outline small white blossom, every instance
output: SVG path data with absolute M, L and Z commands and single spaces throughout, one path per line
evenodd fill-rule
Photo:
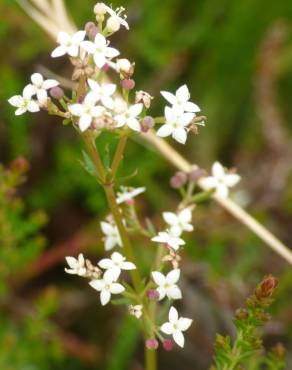
M 157 135 L 161 137 L 166 137 L 171 135 L 175 140 L 182 144 L 185 144 L 187 137 L 187 127 L 192 121 L 195 116 L 193 113 L 184 113 L 179 109 L 175 108 L 165 107 L 165 124 L 162 125 L 157 132 Z
M 133 198 L 146 191 L 146 188 L 144 187 L 140 187 L 135 189 L 133 188 L 121 187 L 121 192 L 118 192 L 117 195 L 117 203 L 119 204 L 123 204 L 121 203 L 132 201 Z
M 119 253 L 118 252 L 114 252 L 111 256 L 111 258 L 106 258 L 101 260 L 98 264 L 102 269 L 108 270 L 112 271 L 113 275 L 116 276 L 116 280 L 120 275 L 122 270 L 132 270 L 136 269 L 136 266 L 131 262 L 126 261 L 126 258 Z
M 117 123 L 116 127 L 118 128 L 122 127 L 126 125 L 135 131 L 141 131 L 141 126 L 137 118 L 141 113 L 143 109 L 143 105 L 141 104 L 134 104 L 126 109 L 124 112 L 115 116 L 115 120 Z
M 185 342 L 183 333 L 182 332 L 186 331 L 191 325 L 193 320 L 192 320 L 188 318 L 181 317 L 180 319 L 178 316 L 178 312 L 173 306 L 170 308 L 169 315 L 169 322 L 164 323 L 161 327 L 160 330 L 164 333 L 168 335 L 172 335 L 174 340 L 180 347 L 184 347 L 184 342 Z
M 224 198 L 228 197 L 229 192 L 229 188 L 234 186 L 240 181 L 240 177 L 238 174 L 230 173 L 226 172 L 223 166 L 219 162 L 215 162 L 212 167 L 212 176 L 207 177 L 200 179 L 200 183 L 206 190 L 216 189 L 216 194 Z
M 162 232 L 160 232 L 159 231 L 158 236 L 156 236 L 151 239 L 152 241 L 167 245 L 168 246 L 175 250 L 178 250 L 180 246 L 185 245 L 185 241 L 180 238 L 171 234 L 170 232 L 166 231 Z
M 32 86 L 33 85 L 27 85 L 24 89 L 22 95 L 16 95 L 10 98 L 8 101 L 11 105 L 17 108 L 19 108 L 15 111 L 15 115 L 21 115 L 24 113 L 28 111 L 32 113 L 40 111 L 40 108 L 37 102 L 32 99 L 32 97 L 34 94 L 34 90 Z
M 122 243 L 121 238 L 119 234 L 117 226 L 107 222 L 101 222 L 101 229 L 105 236 L 104 238 L 105 246 L 105 250 L 108 251 L 112 249 L 116 246 L 122 247 Z
M 70 268 L 71 269 L 65 268 L 65 272 L 69 274 L 73 274 L 81 276 L 86 276 L 87 270 L 85 264 L 85 260 L 83 254 L 79 254 L 78 259 L 75 258 L 67 255 L 66 260 Z
M 105 8 L 110 16 L 109 20 L 110 19 L 116 23 L 123 26 L 128 30 L 129 30 L 129 26 L 126 20 L 127 16 L 122 14 L 125 10 L 123 7 L 120 7 L 115 10 L 114 10 L 110 7 L 106 5 L 105 4 Z M 117 30 L 120 28 L 119 26 Z
M 36 95 L 39 102 L 39 103 L 43 104 L 47 101 L 48 97 L 47 90 L 48 90 L 59 85 L 59 82 L 53 79 L 44 80 L 43 76 L 39 73 L 35 73 L 31 76 L 31 80 L 32 84 L 31 85 L 33 90 Z
M 109 44 L 104 36 L 99 33 L 98 33 L 95 38 L 94 42 L 88 41 L 83 41 L 81 45 L 81 46 L 84 50 L 90 54 L 92 54 L 96 65 L 98 68 L 102 68 L 107 62 L 107 61 L 112 59 L 120 54 L 118 50 L 108 46 Z
M 96 101 L 101 102 L 106 108 L 113 109 L 114 105 L 114 102 L 112 96 L 115 93 L 116 89 L 116 85 L 114 84 L 100 84 L 95 81 L 91 79 L 88 79 L 88 84 L 92 91 L 88 94 L 93 96 L 93 100 L 96 99 Z
M 59 57 L 67 54 L 72 57 L 77 57 L 79 53 L 79 48 L 85 37 L 86 33 L 85 31 L 79 31 L 70 36 L 68 33 L 64 32 L 59 32 L 57 39 L 57 41 L 59 45 L 58 47 L 54 49 L 51 55 L 54 58 Z
M 126 74 L 130 73 L 133 67 L 131 63 L 128 59 L 122 58 L 124 59 L 118 59 L 114 67 L 118 73 L 126 73 Z
M 166 296 L 170 299 L 180 299 L 182 298 L 182 294 L 180 289 L 177 285 L 180 275 L 180 271 L 179 269 L 175 269 L 171 271 L 166 275 L 166 276 L 160 272 L 156 271 L 152 272 L 152 276 L 154 281 L 157 285 L 159 287 L 155 290 L 157 290 L 159 294 L 159 300 L 161 300 Z
M 134 316 L 138 319 L 140 319 L 143 313 L 143 305 L 129 305 L 128 309 L 130 314 L 130 315 Z
M 95 105 L 97 104 L 97 97 L 93 95 L 95 94 L 89 93 L 85 98 L 82 104 L 77 103 L 68 106 L 69 112 L 74 116 L 75 116 L 79 117 L 79 121 L 78 123 L 79 127 L 82 132 L 86 131 L 90 126 L 94 118 L 97 118 L 103 116 L 105 112 L 105 108 L 99 105 Z
M 89 283 L 91 287 L 100 292 L 100 299 L 101 303 L 103 306 L 107 304 L 110 300 L 112 294 L 118 294 L 122 293 L 125 289 L 122 285 L 116 282 L 116 277 L 113 272 L 114 271 L 108 270 L 104 273 L 104 274 L 102 279 L 99 279 L 93 280 Z
M 170 227 L 170 232 L 174 235 L 179 236 L 185 231 L 189 232 L 193 231 L 193 225 L 191 224 L 192 218 L 192 213 L 190 208 L 185 208 L 177 214 L 170 212 L 165 212 L 163 213 L 163 217 L 165 221 Z
M 190 93 L 188 88 L 185 84 L 176 91 L 175 95 L 169 92 L 165 91 L 161 91 L 161 95 L 171 104 L 174 109 L 179 109 L 183 112 L 188 112 L 195 113 L 200 112 L 200 108 L 195 104 L 191 102 L 189 102 L 190 98 Z

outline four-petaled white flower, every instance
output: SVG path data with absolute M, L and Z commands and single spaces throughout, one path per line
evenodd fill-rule
M 101 85 L 95 81 L 91 79 L 88 79 L 88 84 L 92 91 L 87 95 L 92 95 L 93 99 L 96 99 L 96 101 L 100 102 L 106 107 L 112 110 L 114 106 L 114 102 L 112 96 L 116 90 L 116 85 L 114 84 L 101 84 Z
M 143 305 L 129 305 L 129 307 L 128 307 L 130 315 L 134 316 L 138 319 L 140 319 L 143 313 Z
M 117 195 L 117 203 L 119 204 L 123 204 L 121 203 L 132 201 L 133 198 L 146 191 L 146 188 L 144 187 L 140 187 L 135 189 L 133 188 L 121 187 L 121 192 L 118 192 Z
M 161 300 L 166 296 L 170 299 L 180 299 L 182 298 L 182 294 L 180 289 L 177 285 L 180 275 L 180 271 L 179 269 L 175 269 L 171 271 L 165 276 L 160 272 L 156 271 L 152 272 L 152 276 L 154 281 L 157 285 L 159 287 L 155 290 L 157 290 L 159 294 L 159 300 Z
M 112 249 L 116 246 L 122 247 L 122 243 L 121 238 L 119 234 L 117 226 L 107 222 L 101 222 L 101 227 L 102 231 L 105 235 L 104 239 L 105 245 L 105 250 L 108 251 Z
M 97 104 L 97 100 L 94 94 L 90 93 L 88 94 L 87 94 L 82 104 L 77 103 L 68 106 L 69 112 L 74 116 L 75 116 L 79 117 L 79 121 L 78 123 L 79 127 L 82 132 L 86 131 L 90 126 L 94 118 L 97 118 L 103 116 L 105 112 L 105 108 L 99 105 L 95 105 Z
M 187 137 L 187 127 L 192 121 L 196 114 L 190 113 L 184 113 L 179 109 L 175 108 L 165 107 L 165 124 L 162 125 L 157 132 L 157 135 L 161 137 L 166 137 L 171 135 L 175 140 L 182 144 L 185 144 Z
M 178 237 L 174 235 L 167 231 L 163 231 L 165 232 L 160 232 L 159 231 L 158 236 L 153 237 L 151 240 L 155 242 L 168 245 L 170 247 L 175 250 L 178 250 L 180 246 L 185 245 L 185 241 Z
M 66 260 L 70 268 L 65 268 L 65 272 L 69 274 L 72 274 L 81 276 L 85 276 L 87 271 L 86 268 L 85 264 L 85 260 L 83 254 L 79 254 L 77 259 L 73 257 L 69 256 L 66 257 Z
M 129 30 L 129 26 L 126 20 L 127 16 L 121 14 L 126 10 L 124 9 L 126 8 L 120 7 L 115 10 L 114 10 L 110 7 L 104 4 L 105 6 L 105 8 L 109 15 L 117 22 L 128 30 Z
M 195 103 L 189 102 L 190 98 L 190 93 L 188 89 L 187 85 L 183 85 L 176 91 L 175 95 L 169 92 L 165 91 L 161 91 L 161 95 L 171 104 L 174 109 L 179 109 L 183 112 L 188 112 L 195 113 L 200 112 L 200 108 Z
M 141 113 L 143 109 L 143 104 L 139 103 L 140 104 L 135 104 L 127 108 L 123 113 L 119 114 L 114 117 L 117 123 L 116 127 L 118 128 L 122 127 L 126 125 L 135 131 L 141 131 L 141 126 L 137 118 Z
M 15 111 L 15 115 L 21 115 L 26 112 L 28 111 L 32 113 L 40 111 L 40 107 L 36 101 L 31 98 L 34 94 L 34 90 L 32 86 L 33 85 L 27 85 L 24 89 L 22 95 L 16 95 L 10 98 L 8 101 L 11 105 L 17 108 L 19 108 Z
M 212 167 L 212 176 L 207 177 L 200 179 L 200 184 L 207 190 L 216 189 L 216 194 L 224 198 L 228 197 L 229 192 L 229 188 L 235 186 L 241 179 L 239 175 L 234 173 L 230 173 L 226 172 L 223 166 L 219 162 L 215 162 Z
M 170 212 L 165 212 L 163 213 L 163 217 L 165 221 L 170 227 L 170 232 L 174 235 L 179 236 L 185 231 L 189 232 L 193 231 L 193 226 L 191 223 L 192 217 L 192 213 L 190 208 L 185 208 L 177 214 Z
M 111 258 L 106 258 L 101 260 L 98 264 L 102 269 L 108 270 L 112 271 L 113 276 L 117 277 L 116 278 L 116 279 L 120 276 L 121 272 L 121 270 L 132 270 L 136 269 L 136 267 L 132 262 L 128 262 L 124 256 L 117 252 L 114 252 L 111 256 Z
M 82 41 L 81 45 L 84 50 L 90 54 L 92 54 L 96 65 L 98 68 L 102 68 L 107 62 L 109 60 L 119 55 L 120 54 L 118 50 L 114 48 L 108 46 L 109 44 L 104 36 L 99 33 L 98 33 L 95 38 L 94 42 L 88 41 Z
M 48 90 L 59 85 L 59 82 L 53 79 L 44 80 L 43 76 L 39 73 L 35 73 L 31 76 L 31 80 L 32 84 L 29 85 L 32 86 L 32 89 L 36 95 L 39 102 L 40 103 L 42 104 L 46 102 L 48 97 L 47 90 Z
M 86 33 L 85 31 L 79 31 L 75 33 L 72 36 L 65 32 L 59 32 L 57 39 L 57 41 L 59 45 L 58 47 L 54 49 L 51 55 L 53 58 L 60 57 L 66 54 L 67 54 L 72 57 L 77 57 L 79 53 L 79 48 L 85 37 Z
M 103 306 L 107 304 L 110 300 L 112 294 L 118 294 L 122 293 L 125 289 L 122 285 L 116 282 L 116 277 L 112 270 L 107 270 L 104 274 L 102 279 L 99 279 L 93 280 L 89 283 L 91 287 L 100 292 L 100 297 L 101 303 Z
M 182 332 L 186 331 L 191 325 L 193 320 L 186 318 L 183 317 L 179 318 L 178 313 L 178 312 L 173 306 L 170 308 L 169 315 L 169 322 L 164 323 L 161 327 L 160 330 L 164 333 L 168 335 L 172 335 L 174 340 L 180 347 L 184 347 L 184 336 Z

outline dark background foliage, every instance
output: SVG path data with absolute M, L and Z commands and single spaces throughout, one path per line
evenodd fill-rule
M 14 240 L 9 250 L 0 261 L 0 272 L 8 266 L 9 274 L 0 274 L 1 281 L 0 368 L 5 370 L 42 369 L 140 369 L 143 345 L 138 338 L 136 324 L 117 307 L 100 308 L 97 294 L 80 281 L 63 274 L 64 255 L 85 252 L 95 261 L 104 254 L 98 222 L 106 215 L 107 209 L 102 191 L 80 166 L 82 144 L 72 130 L 44 113 L 15 117 L 6 99 L 22 90 L 32 73 L 44 66 L 58 74 L 70 77 L 71 68 L 64 57 L 53 61 L 49 56 L 54 44 L 23 12 L 13 0 L 0 0 L 0 39 L 1 47 L 0 70 L 0 161 L 6 166 L 19 155 L 25 156 L 31 164 L 26 180 L 17 193 L 22 199 L 22 211 L 9 204 L 2 208 L 1 217 L 14 225 L 7 234 L 3 230 L 0 238 L 2 250 L 18 228 L 30 225 L 34 238 L 41 237 L 42 242 L 23 237 Z M 292 3 L 288 1 L 254 0 L 229 1 L 198 0 L 134 1 L 113 1 L 113 5 L 125 5 L 132 31 L 120 31 L 112 41 L 125 57 L 136 62 L 136 82 L 138 88 L 148 91 L 156 97 L 152 108 L 153 114 L 162 114 L 163 100 L 158 96 L 161 89 L 172 90 L 186 82 L 190 88 L 193 100 L 200 105 L 208 120 L 206 127 L 184 147 L 176 146 L 190 161 L 209 169 L 212 162 L 217 158 L 227 166 L 235 166 L 244 178 L 233 196 L 286 243 L 291 244 L 292 215 L 291 158 L 292 41 L 291 37 Z M 291 309 L 292 275 L 290 267 L 252 234 L 213 202 L 195 209 L 195 232 L 189 236 L 185 254 L 183 288 L 185 293 L 184 312 L 195 319 L 184 352 L 160 353 L 161 369 L 207 369 L 212 360 L 215 333 L 233 333 L 231 315 L 264 274 L 274 273 L 280 280 L 273 321 L 266 329 L 265 342 L 269 347 L 281 340 L 289 349 L 292 339 L 292 313 Z M 121 173 L 126 176 L 138 169 L 138 174 L 129 181 L 134 186 L 146 185 L 148 192 L 137 201 L 141 217 L 152 217 L 159 225 L 161 211 L 174 209 L 178 196 L 169 186 L 169 179 L 174 171 L 153 149 L 141 150 L 140 143 L 132 142 L 129 146 Z M 71 0 L 66 2 L 79 28 L 93 18 L 92 9 L 95 2 Z M 105 135 L 99 143 L 101 149 L 115 144 L 115 139 Z M 46 213 L 47 223 L 36 222 L 32 215 L 39 210 Z M 18 260 L 19 249 L 27 251 L 22 264 Z M 21 305 L 28 310 L 14 310 Z

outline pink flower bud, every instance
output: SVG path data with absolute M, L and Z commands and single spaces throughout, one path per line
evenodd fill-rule
M 178 189 L 184 185 L 187 181 L 187 176 L 185 172 L 179 171 L 170 179 L 170 184 L 172 188 L 177 189 Z
M 171 351 L 173 348 L 174 344 L 172 340 L 170 339 L 165 339 L 163 342 L 163 348 L 167 351 Z
M 121 81 L 121 86 L 122 84 L 123 89 L 127 90 L 131 90 L 134 89 L 135 85 L 135 81 L 132 79 L 125 79 Z
M 94 39 L 97 34 L 99 33 L 99 29 L 98 28 L 95 24 L 94 22 L 87 22 L 85 26 L 85 30 L 87 34 L 90 39 Z
M 105 65 L 101 68 L 103 72 L 108 72 L 108 71 L 110 68 L 108 64 L 106 63 L 107 64 L 103 64 Z
M 159 292 L 157 290 L 151 289 L 147 291 L 146 294 L 149 299 L 154 300 L 159 300 Z
M 192 170 L 189 175 L 189 180 L 193 182 L 197 182 L 200 178 L 206 176 L 206 171 L 200 168 L 195 168 L 197 169 Z
M 159 344 L 157 340 L 155 339 L 150 339 L 146 340 L 146 344 L 145 342 L 147 348 L 151 350 L 156 350 L 159 346 Z
M 58 100 L 62 99 L 64 97 L 64 93 L 63 89 L 58 86 L 51 88 L 49 92 L 51 97 Z
M 152 118 L 154 117 L 149 116 L 145 116 L 141 123 L 142 132 L 146 132 L 150 130 L 150 129 L 154 127 L 155 123 L 154 119 Z

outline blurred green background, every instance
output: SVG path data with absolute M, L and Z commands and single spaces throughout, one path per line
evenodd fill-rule
M 76 255 L 80 250 L 96 261 L 104 254 L 98 223 L 107 213 L 103 192 L 80 166 L 82 144 L 73 131 L 45 113 L 15 117 L 7 99 L 21 91 L 33 72 L 45 67 L 60 75 L 70 76 L 71 67 L 65 58 L 51 60 L 50 53 L 55 45 L 34 22 L 22 11 L 15 1 L 0 0 L 0 162 L 6 167 L 18 156 L 25 156 L 31 164 L 26 181 L 7 201 L 2 185 L 0 219 L 0 369 L 10 370 L 63 369 L 70 370 L 105 369 L 109 370 L 142 369 L 143 344 L 138 337 L 136 324 L 117 307 L 101 308 L 97 296 L 84 282 L 64 275 L 64 255 Z M 209 120 L 198 136 L 191 138 L 186 146 L 176 146 L 190 161 L 208 169 L 216 158 L 227 166 L 235 166 L 244 179 L 232 196 L 286 243 L 291 245 L 292 216 L 291 136 L 292 126 L 292 2 L 265 0 L 216 1 L 212 0 L 141 0 L 137 1 L 112 1 L 114 6 L 126 6 L 131 32 L 123 30 L 112 38 L 112 42 L 126 58 L 136 62 L 135 85 L 156 97 L 152 107 L 153 114 L 161 115 L 164 103 L 158 92 L 162 89 L 172 91 L 184 83 L 188 84 L 194 101 L 200 106 Z M 292 273 L 290 267 L 252 234 L 215 204 L 209 203 L 195 210 L 195 232 L 189 236 L 185 254 L 183 287 L 185 291 L 184 312 L 194 318 L 196 323 L 190 332 L 185 350 L 171 353 L 160 353 L 160 369 L 207 369 L 212 360 L 215 333 L 232 333 L 231 315 L 264 274 L 274 273 L 281 281 L 274 307 L 274 320 L 266 327 L 265 342 L 269 347 L 280 341 L 291 348 L 292 336 Z M 175 171 L 153 149 L 141 150 L 139 143 L 131 142 L 121 173 L 128 175 L 138 169 L 138 174 L 129 181 L 132 186 L 146 185 L 148 192 L 137 201 L 141 217 L 152 217 L 159 226 L 161 211 L 174 209 L 178 196 L 169 186 L 169 179 Z M 79 28 L 94 17 L 92 11 L 95 1 L 70 0 L 67 7 Z M 115 145 L 115 139 L 104 137 L 99 144 L 101 148 Z M 4 184 L 4 169 L 0 174 Z

